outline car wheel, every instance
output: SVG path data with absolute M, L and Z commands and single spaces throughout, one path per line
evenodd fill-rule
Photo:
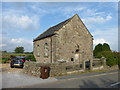
M 15 67 L 11 65 L 10 67 L 13 68 Z
M 20 67 L 23 68 L 25 66 Z

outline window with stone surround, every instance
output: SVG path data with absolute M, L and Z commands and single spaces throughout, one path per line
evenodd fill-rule
M 37 45 L 37 56 L 40 56 L 40 47 L 41 46 Z
M 44 56 L 47 57 L 48 57 L 49 50 L 48 45 L 48 43 L 45 43 L 44 46 Z

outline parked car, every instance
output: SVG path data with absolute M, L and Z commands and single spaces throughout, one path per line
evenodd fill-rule
M 10 63 L 10 67 L 12 68 L 17 67 L 23 68 L 24 67 L 25 57 L 16 57 L 12 59 Z

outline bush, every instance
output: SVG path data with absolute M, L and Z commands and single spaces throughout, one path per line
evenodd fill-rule
M 7 61 L 6 60 L 2 60 L 1 63 L 6 63 Z
M 1 58 L 0 61 L 0 63 L 6 63 L 10 60 L 6 58 L 5 58 Z
M 105 51 L 98 53 L 99 54 L 95 57 L 99 58 L 104 57 L 106 58 L 106 64 L 111 67 L 112 66 L 118 64 L 118 59 L 117 55 L 110 51 Z
M 33 54 L 29 55 L 28 55 L 26 59 L 28 60 L 35 61 L 36 61 L 36 60 Z

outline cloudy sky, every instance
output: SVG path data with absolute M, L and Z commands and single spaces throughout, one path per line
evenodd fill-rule
M 0 22 L 2 25 L 0 24 L 0 27 L 2 27 L 2 29 L 0 33 L 0 38 L 2 38 L 2 43 L 0 43 L 0 47 L 4 50 L 8 51 L 12 51 L 18 46 L 23 46 L 25 49 L 25 51 L 33 51 L 33 39 L 35 38 L 43 32 L 50 27 L 59 23 L 71 17 L 75 14 L 77 13 L 80 17 L 86 26 L 93 36 L 94 40 L 94 46 L 98 44 L 99 43 L 109 43 L 112 50 L 114 50 L 118 51 L 118 3 L 116 2 L 78 2 L 74 3 L 66 2 L 57 3 L 53 2 L 33 2 L 26 2 L 28 3 L 22 2 L 2 2 L 0 6 L 1 9 L 2 7 L 2 11 L 0 14 L 0 18 L 2 18 L 2 22 L 1 20 Z

